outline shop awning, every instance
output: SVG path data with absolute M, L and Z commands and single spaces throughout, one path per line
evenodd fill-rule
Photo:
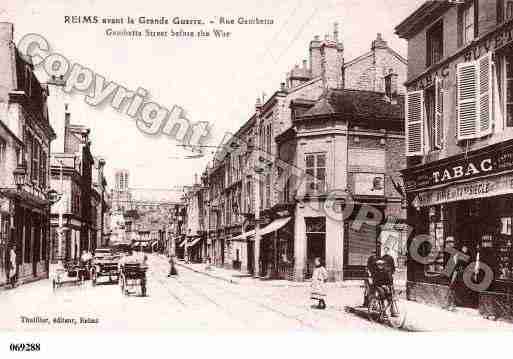
M 265 227 L 264 228 L 260 230 L 260 235 L 263 235 L 274 232 L 278 230 L 284 226 L 290 221 L 291 217 L 283 217 L 285 218 L 280 218 L 275 220 Z
M 201 237 L 199 237 L 195 239 L 190 243 L 189 242 L 188 247 L 191 247 L 197 244 L 201 239 Z
M 248 237 L 253 236 L 255 234 L 255 230 L 250 230 L 252 231 L 245 232 L 237 236 L 231 238 L 230 240 L 235 241 L 239 241 L 244 240 Z
M 291 219 L 291 217 L 283 217 L 285 218 L 280 218 L 275 220 L 269 224 L 265 227 L 260 229 L 259 232 L 260 235 L 263 235 L 274 232 L 278 230 L 287 224 Z M 251 231 L 246 232 L 232 238 L 230 239 L 235 241 L 239 240 L 244 240 L 250 237 L 256 236 L 255 235 L 255 230 L 251 230 Z

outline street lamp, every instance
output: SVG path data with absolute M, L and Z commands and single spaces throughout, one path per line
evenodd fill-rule
M 17 189 L 17 190 L 21 190 L 23 186 L 25 183 L 26 169 L 25 165 L 21 164 L 16 167 L 17 168 L 13 171 L 14 181 L 16 185 Z

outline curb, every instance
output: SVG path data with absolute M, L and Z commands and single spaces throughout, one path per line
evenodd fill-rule
M 10 284 L 5 283 L 0 285 L 0 291 L 9 291 L 14 289 L 19 288 L 27 284 L 37 282 L 48 279 L 48 277 L 32 277 L 34 278 L 29 278 L 23 279 L 18 281 L 16 287 L 11 289 Z
M 226 278 L 221 276 L 212 274 L 202 271 L 195 269 L 182 263 L 176 262 L 178 263 L 174 263 L 179 266 L 194 272 L 197 273 L 202 274 L 209 277 L 225 281 L 232 284 L 240 284 L 240 282 L 235 280 Z

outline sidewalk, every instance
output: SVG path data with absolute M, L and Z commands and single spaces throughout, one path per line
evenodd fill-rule
M 406 314 L 405 330 L 418 332 L 477 330 L 504 330 L 513 331 L 513 324 L 502 321 L 491 321 L 480 316 L 477 310 L 465 308 L 458 308 L 454 313 L 432 305 L 400 299 L 399 304 L 400 310 Z M 182 268 L 188 270 L 237 285 L 245 285 L 260 286 L 270 289 L 274 288 L 290 289 L 291 293 L 282 292 L 283 296 L 290 298 L 308 296 L 303 292 L 309 290 L 310 282 L 294 282 L 283 280 L 274 280 L 258 279 L 234 270 L 229 270 L 212 266 L 210 270 L 206 270 L 206 264 L 190 263 L 186 264 L 182 261 L 178 261 L 177 265 Z M 327 283 L 328 310 L 334 310 L 343 311 L 348 309 L 355 315 L 361 316 L 363 320 L 367 320 L 366 311 L 359 308 L 362 302 L 362 280 L 349 280 L 348 281 Z M 404 279 L 397 279 L 395 287 L 404 290 L 405 284 Z
M 272 279 L 256 278 L 248 274 L 243 273 L 239 271 L 221 268 L 211 265 L 209 270 L 207 270 L 207 265 L 203 263 L 186 263 L 182 260 L 178 260 L 177 265 L 195 272 L 199 273 L 234 284 L 263 285 L 273 287 L 310 287 L 310 281 L 302 282 L 297 282 L 280 279 Z M 347 281 L 333 282 L 326 283 L 330 287 L 335 287 L 339 288 L 344 287 L 361 287 L 363 281 L 359 280 L 345 280 Z M 405 288 L 405 281 L 402 279 L 395 279 L 395 285 L 400 289 Z

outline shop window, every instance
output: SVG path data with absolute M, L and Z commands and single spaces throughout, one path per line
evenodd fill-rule
M 442 206 L 434 206 L 429 208 L 427 212 L 428 220 L 428 226 L 429 234 L 432 239 L 432 247 L 426 250 L 431 253 L 438 253 L 437 257 L 430 263 L 425 266 L 426 273 L 441 273 L 445 267 L 444 249 L 446 245 L 446 234 L 444 230 L 444 210 Z
M 427 32 L 427 49 L 426 59 L 427 61 L 426 66 L 428 67 L 439 62 L 443 57 L 443 21 L 441 20 L 431 27 Z
M 24 223 L 25 221 L 24 232 L 24 262 L 26 263 L 30 263 L 31 261 L 31 257 L 32 245 L 31 247 L 32 232 L 31 217 L 30 212 L 26 212 L 25 214 L 25 218 Z

